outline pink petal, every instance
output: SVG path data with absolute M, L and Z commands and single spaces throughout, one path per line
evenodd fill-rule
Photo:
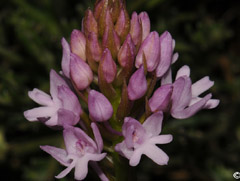
M 87 88 L 91 83 L 93 79 L 93 74 L 91 68 L 90 69 L 89 65 L 76 55 L 75 54 L 71 54 L 70 69 L 70 71 L 71 77 L 76 86 L 79 90 L 83 90 Z
M 91 124 L 91 128 L 92 128 L 95 139 L 95 142 L 97 143 L 98 149 L 99 154 L 103 149 L 103 141 L 99 130 L 96 124 L 97 123 L 92 122 Z
M 142 97 L 143 97 L 147 90 L 147 82 L 146 78 L 144 74 L 144 69 L 142 65 L 138 70 L 134 72 L 134 73 L 131 77 L 129 81 L 128 88 L 127 87 L 128 92 L 128 96 L 130 100 L 136 100 Z
M 163 114 L 160 110 L 159 112 L 153 114 L 145 120 L 145 121 L 142 126 L 143 126 L 147 133 L 148 134 L 152 136 L 156 136 L 160 134 L 162 127 Z
M 156 75 L 157 77 L 161 77 L 166 73 L 170 66 L 172 62 L 172 56 L 173 52 L 172 45 L 173 40 L 171 34 L 169 32 L 165 31 L 160 37 L 160 56 L 160 60 L 158 65 L 156 69 Z
M 143 147 L 141 147 L 133 151 L 133 153 L 129 161 L 129 163 L 131 166 L 135 166 L 139 164 L 143 151 Z
M 192 85 L 192 97 L 196 97 L 198 96 L 210 88 L 214 85 L 214 82 L 209 80 L 209 77 L 207 76 L 199 80 Z
M 80 118 L 80 116 L 76 116 L 74 113 L 74 112 L 64 109 L 62 109 L 62 108 L 58 110 L 58 125 L 64 126 L 63 127 L 67 126 L 71 125 L 69 126 L 75 125 L 79 122 Z
M 82 157 L 79 159 L 78 160 L 75 167 L 75 171 L 74 176 L 76 180 L 82 180 L 87 176 L 88 170 L 88 162 L 92 160 L 93 161 L 99 161 L 103 159 L 106 155 L 106 153 L 102 153 L 104 154 L 86 154 Z
M 96 121 L 98 121 L 100 122 L 109 120 L 112 116 L 113 112 L 113 109 L 111 104 L 105 96 L 101 93 L 94 90 L 91 90 L 89 93 L 88 100 L 88 104 L 90 116 Z
M 29 91 L 28 94 L 28 95 L 32 100 L 41 105 L 48 106 L 54 105 L 53 104 L 53 100 L 52 102 L 51 96 L 50 96 L 44 92 L 38 89 L 34 88 L 33 91 Z
M 169 159 L 168 155 L 159 148 L 157 146 L 150 144 L 146 144 L 142 150 L 143 150 L 142 154 L 144 154 L 148 157 L 153 161 L 159 165 L 167 165 Z
M 163 135 L 155 136 L 151 138 L 150 137 L 149 143 L 154 144 L 166 144 L 171 142 L 173 138 L 172 135 L 168 134 L 169 135 Z
M 185 76 L 189 77 L 190 75 L 190 70 L 189 66 L 185 65 L 179 69 L 176 76 L 176 80 L 180 77 Z
M 63 165 L 65 166 L 69 166 L 70 165 L 70 161 L 67 157 L 67 152 L 63 149 L 58 148 L 51 146 L 40 146 L 41 149 L 49 154 L 59 162 Z
M 174 118 L 179 119 L 185 119 L 190 117 L 196 113 L 200 110 L 203 109 L 204 106 L 209 99 L 210 101 L 210 99 L 212 95 L 210 94 L 207 95 L 199 101 L 196 103 L 182 110 L 181 109 L 177 110 L 172 110 L 171 114 Z
M 50 93 L 54 101 L 59 98 L 57 98 L 58 96 L 58 86 L 59 86 L 63 85 L 68 86 L 62 77 L 61 77 L 55 72 L 56 71 L 52 69 L 50 72 Z
M 189 105 L 190 102 L 192 97 L 191 90 L 191 79 L 189 77 L 183 76 L 185 77 L 180 77 L 175 81 L 173 85 L 172 102 L 172 110 L 175 111 L 182 110 Z
M 133 153 L 133 151 L 131 147 L 130 149 L 128 148 L 127 147 L 125 143 L 125 141 L 124 141 L 120 143 L 119 143 L 115 146 L 115 150 L 121 155 L 124 157 L 128 158 L 129 159 L 130 159 Z
M 146 38 L 141 45 L 141 46 L 136 57 L 135 64 L 135 65 L 138 69 L 143 63 L 144 56 L 145 56 L 147 65 L 147 69 L 150 73 L 151 72 L 156 69 L 157 66 L 159 62 L 159 52 L 160 54 L 159 46 L 160 48 L 159 41 L 159 37 L 158 33 L 154 31 L 155 32 L 151 32 Z
M 24 114 L 25 118 L 30 121 L 38 121 L 38 118 L 47 118 L 52 116 L 57 113 L 55 112 L 57 111 L 55 107 L 37 107 L 39 108 L 35 108 L 25 111 Z
M 62 104 L 62 108 L 66 109 L 67 110 L 72 111 L 76 116 L 80 116 L 81 112 L 82 112 L 80 104 L 76 95 L 71 91 L 69 87 L 63 86 L 59 86 L 58 89 L 58 97 L 60 101 L 61 99 Z
M 149 105 L 151 109 L 152 112 L 155 112 L 156 110 L 161 111 L 166 111 L 167 107 L 168 109 L 169 104 L 172 94 L 172 90 L 173 88 L 171 84 L 166 84 L 168 85 L 163 85 L 155 91 L 153 95 L 149 100 Z
M 205 105 L 204 104 L 204 109 L 211 109 L 215 108 L 219 105 L 220 101 L 221 100 L 215 99 L 210 99 L 210 101 L 209 99 Z
M 73 53 L 79 56 L 82 60 L 86 61 L 86 39 L 84 35 L 81 31 L 74 29 L 71 34 L 71 43 L 70 41 L 71 47 L 72 53 Z
M 65 169 L 59 174 L 56 176 L 55 177 L 59 179 L 60 179 L 66 176 L 75 166 L 76 162 L 75 161 L 71 161 L 73 162 Z
M 70 54 L 71 52 L 70 47 L 68 43 L 65 39 L 66 38 L 62 38 L 61 42 L 62 44 L 63 51 L 62 56 L 62 60 L 61 64 L 62 70 L 64 74 L 67 78 L 70 78 Z
M 63 134 L 65 146 L 68 154 L 76 154 L 76 144 L 78 140 L 78 138 L 75 134 L 74 128 L 69 126 L 69 127 L 64 129 Z
M 107 83 L 112 83 L 114 80 L 117 73 L 117 67 L 113 59 L 110 50 L 106 48 L 103 52 L 102 58 L 101 62 L 102 60 L 102 70 L 104 74 L 105 80 L 106 78 Z
M 161 85 L 170 84 L 172 83 L 172 72 L 170 67 L 169 70 L 165 73 L 161 79 Z
M 139 20 L 142 27 L 142 40 L 143 42 L 148 35 L 149 35 L 150 31 L 150 20 L 148 14 L 145 12 L 141 12 L 139 15 Z

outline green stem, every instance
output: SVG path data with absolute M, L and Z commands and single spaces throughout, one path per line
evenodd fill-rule
M 114 167 L 115 175 L 115 180 L 113 181 L 133 181 L 131 180 L 137 181 L 136 175 L 134 169 L 134 167 L 130 167 L 129 165 L 129 161 L 126 159 L 120 156 L 118 153 L 115 152 L 112 154 Z

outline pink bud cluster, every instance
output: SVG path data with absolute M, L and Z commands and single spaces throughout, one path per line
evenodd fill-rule
M 155 144 L 165 144 L 172 141 L 172 135 L 160 135 L 165 114 L 169 114 L 176 119 L 182 119 L 189 118 L 202 109 L 213 109 L 220 103 L 218 99 L 211 99 L 212 95 L 208 94 L 202 98 L 201 94 L 213 86 L 214 82 L 209 80 L 207 76 L 192 84 L 190 77 L 190 70 L 189 66 L 183 66 L 177 73 L 176 78 L 172 81 L 171 65 L 177 61 L 179 53 L 174 53 L 175 41 L 169 32 L 165 31 L 160 35 L 155 31 L 151 31 L 149 15 L 145 12 L 138 14 L 134 11 L 130 19 L 123 0 L 97 0 L 93 11 L 88 9 L 82 21 L 82 29 L 72 31 L 69 44 L 66 39 L 62 37 L 62 45 L 63 51 L 60 76 L 52 69 L 50 73 L 50 96 L 37 88 L 29 92 L 29 97 L 42 106 L 24 112 L 24 116 L 30 121 L 39 121 L 52 128 L 62 128 L 66 150 L 50 146 L 41 146 L 42 149 L 51 155 L 58 161 L 67 168 L 55 178 L 64 178 L 75 166 L 75 179 L 80 180 L 84 179 L 88 172 L 88 162 L 91 161 L 91 165 L 102 180 L 109 180 L 100 167 L 105 166 L 100 162 L 100 166 L 97 162 L 104 159 L 107 153 L 111 158 L 110 148 L 112 148 L 122 156 L 128 158 L 130 166 L 137 166 L 143 153 L 159 165 L 164 165 L 168 163 L 169 157 Z M 160 82 L 160 87 L 156 87 L 157 82 Z M 122 137 L 122 142 L 118 140 Z M 101 153 L 103 149 L 106 153 Z

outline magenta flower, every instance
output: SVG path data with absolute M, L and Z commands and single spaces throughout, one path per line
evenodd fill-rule
M 50 92 L 51 96 L 36 88 L 29 92 L 28 94 L 31 99 L 43 106 L 25 111 L 24 114 L 25 118 L 30 121 L 40 121 L 49 126 L 54 126 L 75 125 L 79 121 L 81 112 L 81 107 L 76 96 L 70 89 L 64 80 L 53 70 L 51 70 L 50 75 Z
M 64 129 L 63 133 L 66 149 L 62 149 L 51 146 L 40 146 L 41 149 L 48 153 L 63 165 L 68 167 L 55 177 L 59 179 L 65 177 L 75 166 L 74 176 L 76 180 L 83 180 L 87 176 L 88 170 L 88 162 L 91 161 L 95 162 L 103 159 L 106 155 L 106 153 L 101 153 L 103 148 L 103 142 L 99 131 L 95 123 L 91 124 L 95 138 L 95 142 L 83 131 L 79 128 L 73 127 L 68 127 Z M 101 180 L 106 181 L 108 180 L 104 174 L 98 170 L 99 175 Z M 94 165 L 96 166 L 96 162 Z
M 172 135 L 168 134 L 169 135 L 160 135 L 162 127 L 163 112 L 158 112 L 148 117 L 142 125 L 136 120 L 130 117 L 126 117 L 124 120 L 124 123 L 122 127 L 122 132 L 125 139 L 120 143 L 115 146 L 115 150 L 128 159 L 131 166 L 137 166 L 140 161 L 142 154 L 144 154 L 155 162 L 159 165 L 167 165 L 169 158 L 160 148 L 155 145 L 158 144 L 164 144 L 172 142 Z

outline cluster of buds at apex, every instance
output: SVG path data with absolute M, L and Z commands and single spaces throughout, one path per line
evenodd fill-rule
M 88 162 L 97 173 L 102 181 L 109 180 L 100 167 L 112 165 L 114 168 L 114 163 L 108 163 L 109 160 L 117 160 L 112 158 L 118 154 L 129 159 L 129 166 L 136 166 L 140 162 L 142 153 L 159 165 L 168 164 L 169 157 L 155 144 L 164 144 L 172 142 L 172 135 L 160 135 L 162 128 L 162 123 L 165 119 L 166 115 L 170 115 L 174 118 L 179 119 L 189 118 L 202 109 L 211 109 L 218 106 L 219 100 L 211 98 L 213 94 L 208 94 L 203 97 L 200 95 L 213 86 L 214 82 L 207 76 L 192 84 L 190 76 L 190 68 L 186 65 L 179 69 L 173 81 L 171 66 L 178 58 L 178 53 L 174 53 L 175 41 L 169 32 L 165 31 L 160 35 L 155 31 L 151 31 L 150 24 L 150 18 L 146 12 L 137 13 L 133 12 L 131 16 L 127 13 L 125 0 L 97 0 L 93 11 L 88 8 L 82 21 L 81 31 L 74 28 L 71 34 L 70 43 L 62 37 L 62 58 L 60 76 L 52 69 L 50 73 L 50 96 L 37 88 L 29 92 L 29 97 L 42 106 L 23 112 L 28 121 L 39 121 L 51 128 L 62 128 L 66 150 L 50 146 L 40 146 L 43 150 L 51 155 L 67 168 L 55 178 L 64 178 L 75 166 L 75 179 L 81 180 L 86 177 L 88 170 Z M 108 154 L 108 159 L 103 158 Z M 103 163 L 98 164 L 102 159 Z

